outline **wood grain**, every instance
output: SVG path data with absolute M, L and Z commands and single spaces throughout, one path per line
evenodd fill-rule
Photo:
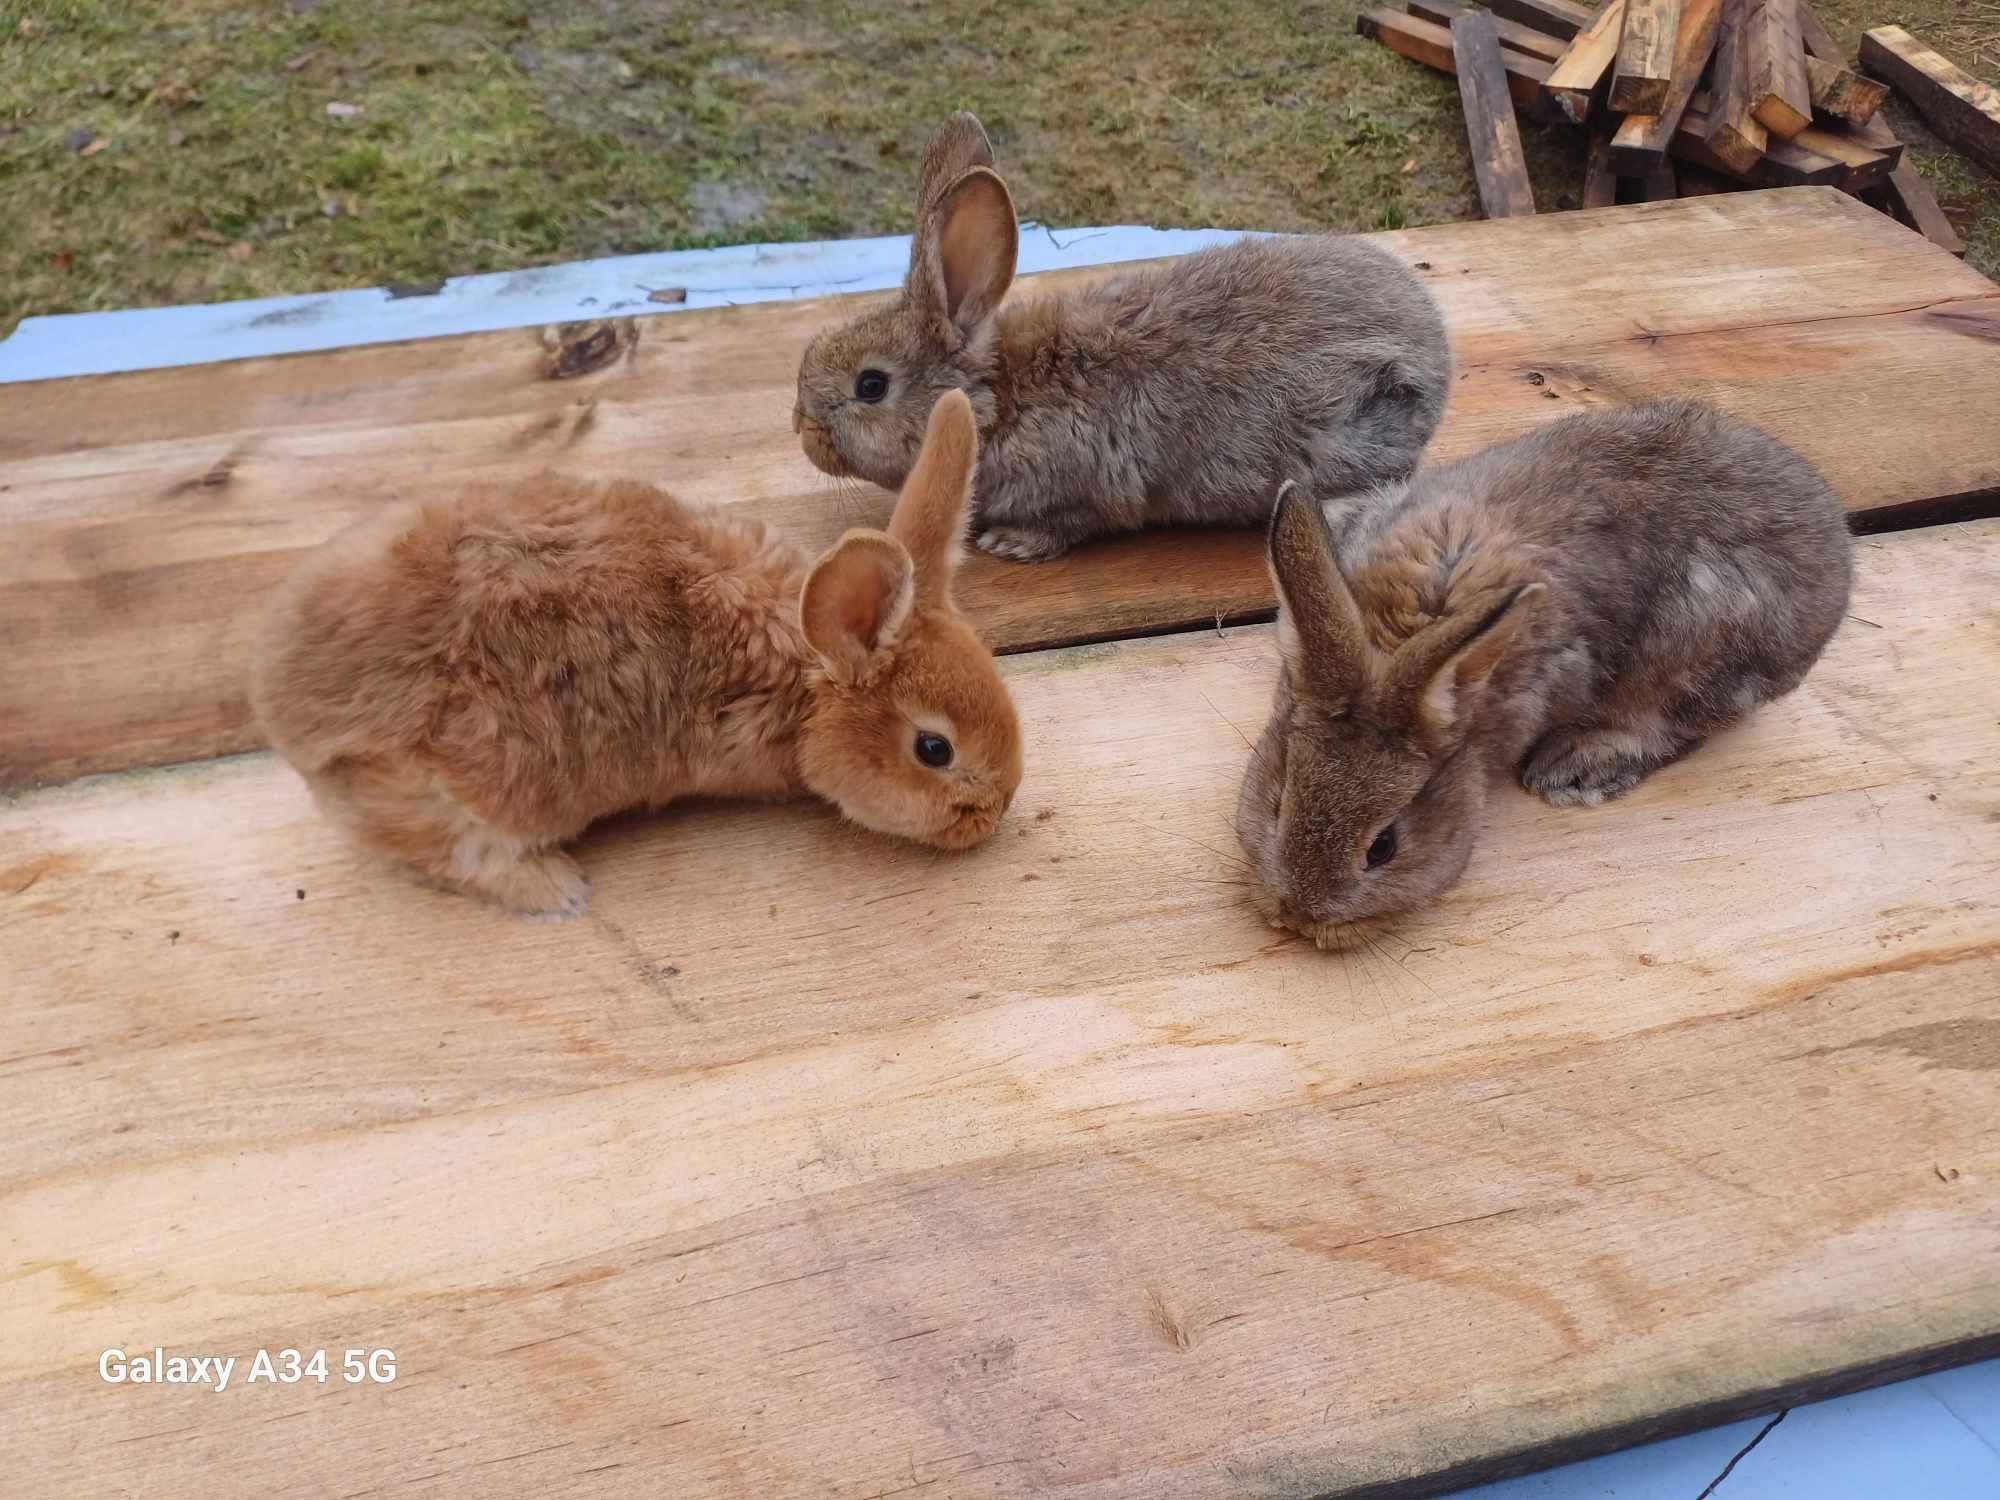
M 1489 0 L 1487 7 L 1497 16 L 1525 25 L 1566 40 L 1591 23 L 1595 13 L 1592 7 L 1576 3 L 1572 0 Z
M 1463 13 L 1451 20 L 1450 33 L 1471 157 L 1483 213 L 1488 220 L 1534 214 L 1535 206 L 1494 19 L 1484 10 Z
M 1953 143 L 1991 171 L 2000 173 L 2000 91 L 1962 70 L 1899 26 L 1882 26 L 1863 34 L 1859 61 L 1864 70 L 1892 84 L 1910 102 L 1940 136 Z
M 1869 79 L 1835 62 L 1824 61 L 1818 57 L 1810 55 L 1805 59 L 1812 107 L 1816 116 L 1843 120 L 1851 124 L 1863 124 L 1874 118 L 1887 94 L 1888 85 Z
M 0 965 L 11 977 L 0 1087 L 1 1466 L 23 1493 L 195 1499 L 368 1492 L 814 1500 L 930 1488 L 961 1500 L 1339 1495 L 1456 1482 L 1980 1352 L 2000 1329 L 2000 1119 L 1992 1108 L 2000 979 L 2000 737 L 1990 691 L 2000 664 L 2000 521 L 1864 540 L 1852 615 L 1802 690 L 1607 809 L 1558 811 L 1497 788 L 1475 864 L 1446 904 L 1360 956 L 1321 955 L 1262 926 L 1233 885 L 1229 808 L 1274 671 L 1268 628 L 1194 633 L 1012 659 L 1031 757 L 1014 813 L 992 845 L 949 859 L 869 838 L 808 807 L 693 808 L 605 828 L 582 851 L 598 887 L 591 916 L 567 926 L 524 923 L 378 875 L 337 841 L 291 774 L 261 756 L 30 794 L 0 808 Z M 153 1347 L 242 1357 L 272 1347 L 394 1349 L 394 1386 L 105 1387 L 100 1352 Z
M 1901 158 L 1903 146 L 1886 127 L 1878 124 L 1859 127 L 1841 123 L 1811 126 L 1792 136 L 1791 145 L 1839 163 L 1844 170 L 1836 184 L 1849 192 L 1884 182 Z
M 1357 32 L 1404 56 L 1446 73 L 1456 72 L 1450 29 L 1445 26 L 1391 10 L 1366 11 L 1357 18 Z M 1541 59 L 1514 52 L 1505 52 L 1502 59 L 1509 91 L 1516 105 L 1537 113 L 1543 109 L 1542 87 L 1550 65 Z
M 1877 190 L 1884 195 L 1888 209 L 1897 219 L 1952 255 L 1962 257 L 1966 251 L 1966 242 L 1944 212 L 1928 183 L 1912 164 L 1905 162 L 1895 168 Z
M 1722 172 L 1761 187 L 1839 186 L 1857 171 L 1857 164 L 1819 153 L 1798 141 L 1771 137 L 1749 171 L 1740 171 L 1712 145 L 1718 134 L 1707 111 L 1709 102 L 1699 91 L 1684 114 L 1682 125 L 1670 145 L 1670 151 L 1679 159 L 1691 161 L 1705 169 Z M 1869 152 L 1865 159 L 1880 161 Z
M 1610 144 L 1616 169 L 1627 175 L 1645 175 L 1663 162 L 1669 145 L 1696 87 L 1714 52 L 1722 8 L 1722 0 L 1685 0 L 1680 9 L 1673 56 L 1671 85 L 1657 112 L 1630 115 L 1619 124 Z
M 1562 40 L 1550 34 L 1516 22 L 1499 18 L 1489 9 L 1486 13 L 1492 20 L 1501 49 L 1551 63 L 1565 51 Z M 1411 0 L 1406 9 L 1410 16 L 1449 28 L 1458 17 L 1468 13 L 1465 7 L 1446 0 Z
M 1755 0 L 1748 22 L 1748 60 L 1752 114 L 1773 135 L 1789 140 L 1812 123 L 1810 91 L 1804 64 L 1805 53 L 1797 16 L 1797 0 Z
M 1768 131 L 1755 119 L 1750 74 L 1750 33 L 1754 0 L 1724 0 L 1714 62 L 1714 101 L 1702 136 L 1708 150 L 1732 172 L 1747 179 L 1755 173 L 1768 145 Z
M 1562 58 L 1554 64 L 1542 88 L 1543 101 L 1554 116 L 1571 124 L 1584 124 L 1601 98 L 1616 56 L 1622 32 L 1625 0 L 1607 0 L 1589 23 L 1573 37 Z
M 807 466 L 788 427 L 799 351 L 814 330 L 853 311 L 852 298 L 643 319 L 623 356 L 591 376 L 551 382 L 539 333 L 524 331 L 8 387 L 0 411 L 0 625 L 11 656 L 0 676 L 0 783 L 15 784 L 236 751 L 254 744 L 243 693 L 248 641 L 265 595 L 302 552 L 392 498 L 549 465 L 655 478 L 693 502 L 745 504 L 810 547 L 888 514 L 889 498 L 875 489 L 837 490 Z M 1703 395 L 1773 429 L 1823 467 L 1856 512 L 2000 489 L 2000 456 L 1979 436 L 2000 400 L 2000 369 L 1989 351 L 1916 319 L 1911 308 L 2000 297 L 2000 289 L 1849 198 L 1828 194 L 1738 194 L 1674 210 L 1658 206 L 1427 228 L 1378 238 L 1420 269 L 1443 305 L 1460 369 L 1437 451 L 1458 454 L 1585 405 L 1684 392 Z M 972 560 L 962 593 L 987 637 L 1009 651 L 1253 617 L 1272 603 L 1255 530 L 1165 532 L 1088 547 L 1054 564 L 1028 567 Z
M 1614 112 L 1644 115 L 1658 114 L 1664 107 L 1676 72 L 1675 52 L 1682 0 L 1625 0 L 1622 28 L 1614 64 L 1608 102 Z

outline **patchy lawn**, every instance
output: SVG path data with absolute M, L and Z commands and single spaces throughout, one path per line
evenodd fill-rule
M 1476 211 L 1454 83 L 1354 35 L 1358 1 L 1178 0 L 1138 7 L 1098 0 L 945 6 L 692 0 L 0 0 L 0 333 L 24 315 L 395 283 L 614 253 L 735 242 L 904 231 L 915 159 L 932 125 L 952 107 L 972 107 L 988 123 L 1023 213 L 1051 223 L 1113 222 L 1361 230 L 1468 217 Z M 1868 10 L 1871 0 L 1820 0 L 1823 19 L 1850 45 L 1864 26 L 1897 20 L 1971 66 L 1994 70 L 2000 0 L 1912 0 L 1899 11 Z M 2000 273 L 2000 183 L 1935 144 L 1899 107 L 1892 120 L 1974 239 L 1974 263 Z M 1579 133 L 1527 128 L 1528 152 L 1544 210 L 1572 203 L 1583 151 Z

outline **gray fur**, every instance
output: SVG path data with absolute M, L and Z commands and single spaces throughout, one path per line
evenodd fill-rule
M 1852 578 L 1851 545 L 1840 501 L 1809 463 L 1771 436 L 1694 401 L 1669 401 L 1584 413 L 1374 493 L 1325 504 L 1319 554 L 1313 531 L 1282 505 L 1271 535 L 1287 651 L 1273 715 L 1244 782 L 1237 825 L 1274 920 L 1338 946 L 1343 923 L 1415 907 L 1448 889 L 1466 866 L 1490 773 L 1505 769 L 1556 806 L 1614 798 L 1803 679 L 1844 616 Z M 1503 649 L 1468 675 L 1464 657 L 1494 627 L 1509 632 Z M 1398 852 L 1375 870 L 1365 867 L 1369 843 L 1393 823 Z
M 1158 266 L 1135 268 L 1076 290 L 999 303 L 1013 266 L 1012 213 L 976 120 L 958 115 L 940 131 L 926 160 L 910 276 L 898 301 L 815 337 L 802 362 L 795 423 L 815 464 L 887 486 L 899 483 L 914 458 L 929 406 L 945 388 L 966 389 L 981 423 L 981 455 L 975 494 L 977 543 L 990 553 L 1024 560 L 1051 557 L 1090 536 L 1165 524 L 1251 524 L 1267 515 L 1277 487 L 1288 479 L 1330 496 L 1407 476 L 1437 426 L 1450 388 L 1450 351 L 1440 311 L 1420 280 L 1388 251 L 1356 240 L 1312 236 L 1238 242 Z M 955 318 L 945 266 L 969 260 L 975 242 L 1007 270 L 969 318 Z M 855 381 L 864 368 L 891 375 L 889 397 L 877 405 L 856 400 Z M 978 178 L 982 203 L 953 202 L 955 188 Z

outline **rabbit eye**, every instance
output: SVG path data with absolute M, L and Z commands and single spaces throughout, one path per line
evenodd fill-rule
M 953 747 L 947 739 L 940 735 L 926 731 L 918 731 L 914 741 L 914 752 L 921 763 L 932 768 L 943 768 L 949 765 L 953 758 Z
M 857 376 L 854 389 L 857 399 L 867 403 L 879 403 L 886 396 L 890 380 L 886 373 L 875 369 L 865 369 Z
M 1393 859 L 1397 851 L 1398 843 L 1395 826 L 1391 824 L 1379 833 L 1368 848 L 1366 856 L 1366 868 L 1374 869 L 1386 864 Z

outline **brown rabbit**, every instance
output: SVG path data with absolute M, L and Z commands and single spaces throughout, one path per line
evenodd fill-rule
M 355 526 L 306 558 L 273 600 L 256 650 L 250 695 L 267 738 L 304 775 L 323 810 L 372 846 L 432 880 L 525 913 L 572 915 L 584 908 L 589 885 L 561 844 L 605 814 L 688 796 L 783 798 L 812 791 L 865 827 L 957 850 L 991 835 L 1022 774 L 1017 715 L 992 659 L 950 598 L 978 444 L 970 408 L 962 397 L 939 403 L 887 532 L 853 529 L 815 563 L 750 519 L 686 506 L 644 483 L 596 485 L 553 476 L 395 508 Z
M 1840 500 L 1806 461 L 1765 433 L 1689 400 L 1587 412 L 1368 496 L 1321 507 L 1297 488 L 1280 496 L 1270 533 L 1270 564 L 1280 597 L 1280 676 L 1272 718 L 1255 751 L 1239 797 L 1238 826 L 1266 916 L 1332 947 L 1350 940 L 1348 924 L 1427 903 L 1455 882 L 1469 861 L 1491 771 L 1506 770 L 1554 805 L 1593 804 L 1618 795 L 1802 680 L 1843 618 L 1851 582 L 1851 545 Z
M 900 299 L 816 336 L 802 357 L 794 422 L 807 457 L 825 472 L 896 486 L 914 461 L 929 408 L 943 390 L 969 394 L 983 434 L 976 497 L 978 546 L 1017 561 L 1051 558 L 1085 537 L 1161 524 L 1247 524 L 1265 519 L 1278 484 L 1290 478 L 1331 496 L 1407 475 L 1436 427 L 1449 390 L 1450 352 L 1440 310 L 1414 273 L 1388 252 L 1359 240 L 1327 236 L 1259 237 L 1113 275 L 1080 289 L 1002 305 L 1016 269 L 1016 212 L 978 119 L 959 113 L 938 130 L 923 159 L 909 272 Z

